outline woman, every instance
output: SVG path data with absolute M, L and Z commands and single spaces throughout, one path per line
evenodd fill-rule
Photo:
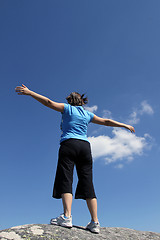
M 73 194 L 72 193 L 73 171 L 75 164 L 76 168 L 78 177 L 78 182 L 75 195 L 75 199 L 82 199 L 86 200 L 89 211 L 91 215 L 91 221 L 85 228 L 91 231 L 98 234 L 100 230 L 100 226 L 97 215 L 97 200 L 92 180 L 92 158 L 90 144 L 87 137 L 87 127 L 90 122 L 106 126 L 118 127 L 122 127 L 127 129 L 132 132 L 136 132 L 132 126 L 109 119 L 105 119 L 97 116 L 89 111 L 84 110 L 83 106 L 88 102 L 88 99 L 76 92 L 72 92 L 66 99 L 68 102 L 68 104 L 62 103 L 58 103 L 53 101 L 48 98 L 38 94 L 30 90 L 24 85 L 22 83 L 22 87 L 18 86 L 14 89 L 20 95 L 29 95 L 48 107 L 62 113 L 62 117 L 61 128 L 62 132 L 60 142 L 59 155 L 56 174 L 53 191 L 53 198 L 62 198 L 64 213 L 58 217 L 51 219 L 50 223 L 56 225 L 60 225 L 66 227 L 72 227 L 72 218 L 71 214 L 72 198 Z

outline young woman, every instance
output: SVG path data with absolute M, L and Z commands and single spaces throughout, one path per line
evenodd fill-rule
M 64 213 L 58 217 L 51 219 L 50 224 L 60 225 L 66 227 L 72 227 L 72 218 L 71 214 L 72 198 L 73 194 L 72 193 L 73 171 L 75 164 L 76 168 L 78 177 L 78 182 L 75 195 L 75 199 L 82 199 L 86 200 L 89 211 L 91 215 L 91 221 L 85 228 L 95 233 L 99 233 L 100 229 L 100 226 L 97 215 L 97 200 L 92 180 L 92 158 L 90 144 L 87 137 L 87 127 L 90 122 L 106 126 L 118 127 L 122 127 L 127 129 L 132 132 L 136 132 L 132 126 L 109 119 L 105 119 L 97 116 L 90 112 L 85 110 L 83 107 L 88 101 L 88 99 L 76 92 L 72 92 L 66 99 L 69 104 L 55 102 L 46 97 L 45 97 L 30 90 L 24 85 L 21 86 L 16 86 L 15 91 L 20 95 L 27 95 L 31 96 L 41 103 L 50 108 L 59 112 L 61 112 L 62 116 L 61 128 L 62 132 L 60 142 L 59 155 L 53 191 L 53 198 L 62 198 Z

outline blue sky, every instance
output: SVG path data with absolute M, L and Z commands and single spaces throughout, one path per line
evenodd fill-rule
M 125 227 L 139 230 L 160 232 L 159 224 L 160 220 L 160 196 L 159 187 L 160 177 L 159 173 L 160 163 L 159 159 L 160 149 L 159 123 L 160 113 L 160 83 L 159 79 L 160 73 L 159 63 L 160 59 L 160 17 L 159 13 L 160 5 L 159 0 L 138 0 L 132 1 L 120 0 L 86 0 L 77 1 L 31 0 L 24 1 L 16 0 L 0 0 L 0 75 L 1 89 L 0 93 L 1 101 L 1 136 L 0 140 L 1 152 L 1 169 L 0 180 L 1 184 L 0 211 L 0 229 L 26 224 L 37 223 L 49 223 L 50 219 L 57 216 L 63 212 L 61 200 L 53 199 L 52 194 L 53 184 L 56 170 L 60 135 L 60 126 L 61 114 L 46 107 L 31 97 L 17 94 L 14 89 L 22 84 L 26 85 L 29 89 L 58 102 L 66 102 L 65 98 L 72 90 L 87 94 L 89 99 L 88 108 L 99 116 L 130 124 L 135 127 L 136 133 L 132 134 L 123 129 L 99 126 L 94 124 L 89 124 L 88 135 L 91 142 L 94 162 L 94 182 L 98 203 L 98 217 L 102 227 Z M 72 214 L 73 218 L 73 224 L 84 226 L 90 221 L 90 217 L 85 200 L 73 200 Z M 74 172 L 73 192 L 75 192 L 77 181 L 76 172 Z

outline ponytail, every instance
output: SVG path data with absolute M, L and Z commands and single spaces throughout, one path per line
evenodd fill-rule
M 84 105 L 88 103 L 88 98 L 83 96 L 86 94 L 84 94 L 80 95 L 80 94 L 76 92 L 72 92 L 66 99 L 70 105 L 75 106 L 80 106 Z

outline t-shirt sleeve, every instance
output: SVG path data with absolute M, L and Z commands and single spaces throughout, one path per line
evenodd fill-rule
M 92 112 L 88 112 L 90 118 L 89 123 L 93 120 L 94 114 Z
M 64 109 L 62 113 L 63 114 L 67 114 L 69 111 L 69 104 L 64 103 Z

